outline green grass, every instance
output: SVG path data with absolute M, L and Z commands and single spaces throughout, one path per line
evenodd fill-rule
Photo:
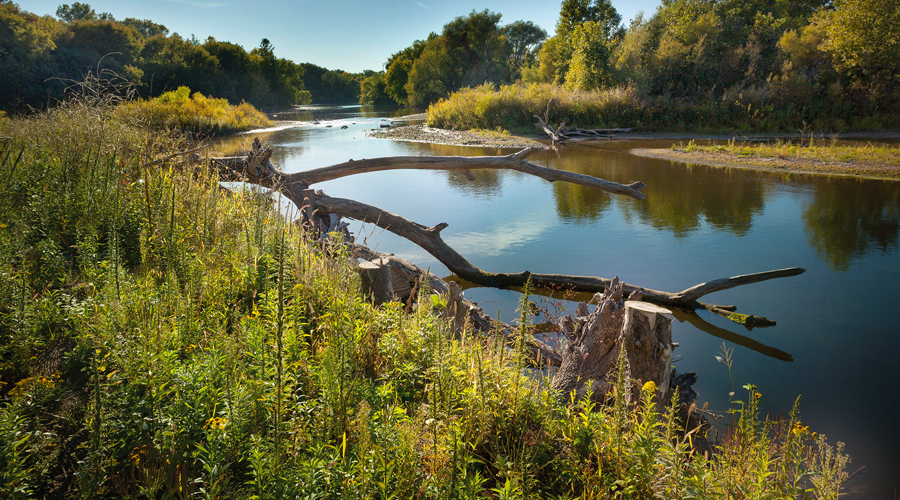
M 407 310 L 401 303 L 374 309 L 360 294 L 358 276 L 338 249 L 329 258 L 265 198 L 244 190 L 225 193 L 207 171 L 180 158 L 146 168 L 144 164 L 180 146 L 118 116 L 115 109 L 82 103 L 67 105 L 34 117 L 3 120 L 0 135 L 9 137 L 0 159 L 0 498 L 697 498 L 836 498 L 847 457 L 800 424 L 797 408 L 784 423 L 760 418 L 755 387 L 745 404 L 739 403 L 712 458 L 693 452 L 696 431 L 685 433 L 671 409 L 660 411 L 648 388 L 637 407 L 560 400 L 547 383 L 523 373 L 523 349 L 509 351 L 502 340 L 465 333 L 457 339 L 431 304 Z M 521 334 L 528 335 L 529 316 L 523 313 Z

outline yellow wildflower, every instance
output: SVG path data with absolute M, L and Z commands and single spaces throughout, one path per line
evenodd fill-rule
M 213 417 L 206 421 L 205 428 L 210 429 L 221 430 L 225 428 L 227 422 L 224 418 L 220 417 Z
M 641 390 L 644 392 L 648 392 L 652 393 L 657 391 L 657 387 L 654 381 L 651 380 L 646 382 L 643 386 Z

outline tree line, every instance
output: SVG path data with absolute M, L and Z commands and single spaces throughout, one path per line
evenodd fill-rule
M 900 11 L 892 0 L 665 0 L 652 15 L 640 14 L 626 26 L 609 0 L 562 0 L 555 36 L 545 40 L 545 32 L 528 21 L 499 26 L 501 15 L 486 10 L 459 17 L 444 26 L 443 32 L 418 41 L 387 59 L 386 70 L 363 81 L 363 94 L 386 97 L 400 104 L 424 105 L 444 98 L 460 88 L 487 84 L 526 83 L 551 83 L 573 91 L 600 90 L 625 86 L 645 96 L 663 98 L 668 102 L 701 103 L 705 105 L 752 102 L 747 114 L 799 116 L 811 122 L 827 116 L 837 126 L 868 128 L 894 123 L 900 108 Z
M 441 34 L 431 33 L 426 40 L 418 40 L 408 47 L 390 56 L 385 64 L 385 70 L 371 75 L 362 82 L 361 101 L 376 102 L 392 101 L 399 104 L 421 107 L 448 95 L 459 88 L 479 85 L 486 82 L 511 83 L 520 78 L 523 69 L 535 64 L 538 49 L 547 36 L 547 32 L 530 21 L 520 20 L 505 26 L 500 25 L 501 14 L 486 10 L 455 18 L 444 26 Z
M 248 51 L 240 45 L 210 37 L 201 42 L 194 36 L 186 38 L 153 21 L 130 18 L 118 20 L 110 13 L 98 13 L 86 3 L 63 4 L 57 9 L 56 17 L 35 15 L 24 10 L 10 0 L 0 0 L 0 95 L 0 109 L 10 110 L 47 107 L 62 96 L 69 82 L 82 80 L 88 72 L 112 71 L 135 84 L 139 95 L 152 98 L 185 85 L 194 91 L 227 99 L 234 104 L 244 101 L 265 109 L 314 102 L 356 102 L 359 97 L 360 81 L 368 76 L 323 68 L 309 63 L 301 64 L 276 56 L 274 43 L 264 38 L 258 46 Z

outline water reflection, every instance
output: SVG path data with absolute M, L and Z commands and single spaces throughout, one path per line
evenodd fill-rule
M 740 236 L 746 235 L 752 227 L 754 216 L 761 214 L 765 206 L 766 188 L 762 179 L 746 170 L 672 163 L 668 168 L 642 169 L 642 179 L 648 186 L 648 199 L 642 203 L 621 204 L 623 215 L 630 221 L 637 219 L 658 229 L 670 231 L 678 238 L 684 238 L 700 228 L 703 219 L 713 228 Z
M 278 120 L 300 121 L 307 122 L 319 120 L 337 120 L 347 118 L 391 118 L 407 116 L 418 112 L 413 108 L 398 108 L 394 106 L 364 105 L 352 104 L 348 105 L 325 106 L 321 105 L 298 106 L 293 109 L 272 114 L 272 118 Z
M 838 271 L 847 271 L 852 264 L 860 260 L 874 250 L 883 254 L 897 250 L 900 230 L 900 183 L 880 181 L 861 180 L 833 177 L 824 177 L 817 180 L 812 201 L 805 208 L 802 215 L 809 244 L 831 269 Z
M 588 187 L 562 182 L 553 182 L 553 192 L 556 209 L 559 217 L 567 221 L 578 223 L 594 222 L 600 219 L 604 212 L 608 210 L 612 204 L 612 195 Z
M 475 196 L 481 198 L 488 198 L 499 196 L 502 191 L 504 171 L 491 169 L 473 169 L 471 171 L 474 176 L 474 180 L 469 180 L 462 172 L 454 171 L 444 171 L 448 185 L 459 193 L 465 196 Z
M 787 362 L 791 362 L 794 360 L 791 354 L 767 345 L 752 338 L 731 331 L 713 324 L 707 321 L 695 312 L 688 312 L 674 309 L 673 314 L 679 322 L 687 322 L 699 330 L 716 337 L 747 348 L 774 359 Z

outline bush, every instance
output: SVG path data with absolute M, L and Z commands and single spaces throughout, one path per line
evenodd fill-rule
M 229 104 L 227 100 L 207 97 L 196 91 L 192 96 L 188 87 L 180 86 L 177 90 L 167 92 L 156 98 L 122 103 L 117 110 L 118 116 L 139 125 L 161 130 L 169 130 L 174 129 L 192 132 L 210 136 L 233 133 L 272 126 L 273 122 L 246 101 L 237 106 Z

